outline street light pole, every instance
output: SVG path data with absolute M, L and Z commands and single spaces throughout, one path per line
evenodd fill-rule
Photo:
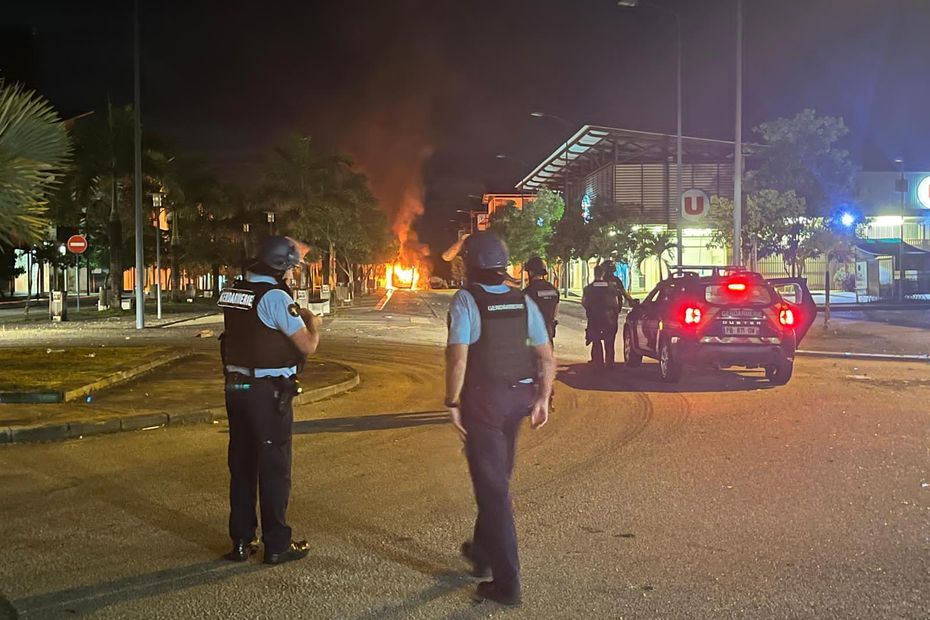
M 683 263 L 683 238 L 681 197 L 683 190 L 683 160 L 682 97 L 682 33 L 680 13 L 660 5 L 646 2 L 642 3 L 638 0 L 618 0 L 618 6 L 632 8 L 643 6 L 649 7 L 674 17 L 676 24 L 677 54 L 677 99 L 676 154 L 676 215 L 675 220 L 676 226 L 677 264 L 679 268 Z
M 536 118 L 548 118 L 554 120 L 562 125 L 568 133 L 563 146 L 563 158 L 564 162 L 563 179 L 563 202 L 567 197 L 567 171 L 569 162 L 568 157 L 569 141 L 571 137 L 571 132 L 572 126 L 568 121 L 556 115 L 537 111 L 529 114 Z M 566 299 L 569 291 L 569 261 L 563 261 L 563 288 Z M 632 0 L 634 4 L 639 0 Z
M 905 299 L 904 292 L 905 276 L 904 259 L 905 199 L 905 195 L 908 190 L 907 180 L 904 174 L 903 167 L 903 159 L 898 158 L 894 160 L 898 166 L 900 177 L 898 189 L 901 197 L 900 206 L 900 215 L 901 219 L 900 232 L 898 265 L 899 275 L 898 298 L 902 303 Z
M 741 265 L 741 240 L 742 178 L 743 159 L 742 152 L 742 0 L 737 0 L 736 80 L 736 103 L 735 136 L 734 171 L 734 215 L 733 258 L 734 265 Z
M 141 98 L 140 53 L 139 0 L 136 0 L 134 8 L 134 187 L 135 209 L 135 276 L 136 329 L 144 329 L 144 285 L 145 269 L 143 253 L 142 177 L 141 120 Z
M 162 193 L 159 191 L 152 194 L 153 204 L 156 210 L 156 266 L 155 270 L 156 306 L 156 318 L 161 320 L 162 316 L 161 276 L 160 261 L 160 239 L 161 235 L 160 222 L 160 217 L 162 210 Z
M 680 15 L 675 12 L 677 35 L 677 131 L 676 139 L 677 197 L 676 214 L 677 266 L 683 266 L 683 230 L 681 198 L 683 190 L 683 178 L 682 101 L 682 36 Z

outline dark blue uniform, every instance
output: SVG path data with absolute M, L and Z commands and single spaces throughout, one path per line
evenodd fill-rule
M 478 509 L 470 555 L 476 565 L 490 567 L 495 583 L 506 591 L 519 591 L 519 560 L 509 483 L 514 465 L 516 437 L 521 423 L 531 410 L 536 394 L 537 360 L 533 347 L 547 344 L 549 340 L 541 314 L 535 303 L 518 291 L 503 285 L 474 285 L 456 294 L 450 309 L 449 344 L 468 344 L 469 348 L 464 387 L 461 396 L 462 422 L 467 432 L 465 448 Z
M 291 529 L 285 521 L 291 483 L 291 451 L 293 412 L 291 400 L 295 391 L 295 376 L 303 358 L 288 336 L 304 326 L 288 289 L 273 278 L 249 273 L 246 281 L 239 281 L 222 292 L 218 303 L 224 310 L 225 329 L 222 339 L 222 354 L 226 377 L 226 406 L 229 423 L 228 463 L 230 474 L 230 502 L 229 533 L 233 541 L 252 541 L 258 524 L 255 509 L 257 494 L 260 503 L 262 534 L 266 555 L 283 552 L 291 543 Z
M 586 339 L 592 343 L 591 354 L 592 363 L 596 365 L 605 365 L 612 366 L 615 362 L 615 342 L 618 329 L 618 322 L 620 309 L 619 292 L 613 282 L 609 281 L 598 280 L 584 287 L 582 303 L 586 311 L 587 322 L 586 333 Z
M 557 323 L 556 314 L 560 299 L 560 295 L 558 289 L 545 279 L 532 279 L 523 292 L 534 301 L 539 308 L 545 322 L 548 333 L 549 332 L 550 340 L 554 340 Z

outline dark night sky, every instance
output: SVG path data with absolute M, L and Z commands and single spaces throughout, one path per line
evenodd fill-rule
M 571 121 L 659 131 L 674 131 L 674 22 L 654 8 L 619 9 L 613 0 L 354 0 L 311 2 L 143 1 L 143 113 L 146 126 L 173 139 L 181 148 L 201 154 L 228 176 L 246 180 L 256 172 L 268 147 L 289 132 L 299 131 L 350 152 L 372 176 L 414 183 L 422 163 L 427 194 L 426 215 L 420 227 L 427 239 L 441 239 L 455 208 L 467 208 L 470 194 L 509 188 L 533 165 L 563 141 L 567 131 L 550 120 L 530 118 L 529 111 L 545 110 Z M 930 128 L 926 110 L 930 95 L 930 0 L 745 0 L 744 125 L 747 130 L 761 121 L 812 107 L 821 113 L 842 116 L 853 131 L 846 144 L 856 162 L 868 169 L 892 169 L 894 157 L 902 156 L 910 169 L 930 169 Z M 108 93 L 116 104 L 131 101 L 131 2 L 22 2 L 0 14 L 0 75 L 28 81 L 66 114 L 103 109 Z M 735 0 L 653 0 L 681 12 L 684 26 L 685 134 L 730 139 L 733 133 Z M 496 160 L 498 151 L 512 154 L 515 160 Z

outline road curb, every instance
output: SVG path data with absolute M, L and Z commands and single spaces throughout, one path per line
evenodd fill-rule
M 853 352 L 839 352 L 798 350 L 794 353 L 798 356 L 840 359 L 849 359 L 869 361 L 919 362 L 925 363 L 930 362 L 930 355 L 925 354 L 917 355 L 882 354 Z
M 225 406 L 174 413 L 151 413 L 120 416 L 101 420 L 87 420 L 47 424 L 0 427 L 0 445 L 7 444 L 45 442 L 84 438 L 90 436 L 114 433 L 202 423 L 211 424 L 226 418 Z M 360 385 L 361 380 L 357 370 L 345 364 L 325 360 L 329 363 L 339 366 L 353 374 L 349 379 L 334 384 L 305 391 L 294 399 L 294 404 L 298 406 L 315 402 L 345 393 Z
M 142 364 L 133 368 L 118 372 L 86 385 L 62 392 L 64 402 L 70 402 L 92 393 L 138 377 L 159 367 L 192 355 L 195 352 L 191 349 L 177 352 Z
M 96 381 L 69 390 L 53 391 L 0 392 L 0 403 L 7 404 L 49 404 L 65 402 L 72 402 L 92 393 L 136 378 L 162 366 L 192 355 L 194 350 L 182 350 L 141 364 L 132 368 L 114 373 Z
M 44 425 L 10 426 L 10 443 L 26 443 L 55 441 L 69 438 L 68 422 L 59 423 Z
M 156 329 L 161 329 L 178 325 L 188 322 L 197 320 L 211 316 L 222 316 L 222 312 L 208 312 L 192 317 L 171 321 L 155 326 Z

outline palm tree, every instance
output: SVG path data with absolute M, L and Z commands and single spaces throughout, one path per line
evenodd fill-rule
M 675 237 L 668 231 L 654 232 L 644 227 L 638 229 L 634 234 L 633 245 L 635 249 L 633 255 L 639 267 L 647 260 L 653 258 L 658 261 L 660 279 L 664 279 L 663 264 L 668 268 L 666 257 L 670 258 L 672 250 L 678 247 Z
M 351 170 L 351 163 L 344 157 L 323 151 L 309 137 L 294 136 L 276 149 L 266 167 L 264 180 L 259 191 L 259 201 L 278 214 L 280 226 L 324 250 L 327 255 L 324 263 L 325 277 L 331 286 L 335 283 L 336 252 L 359 200 L 364 199 L 362 177 Z
M 32 243 L 40 240 L 45 232 L 48 197 L 60 179 L 62 170 L 68 161 L 71 153 L 71 142 L 66 129 L 58 114 L 47 101 L 32 91 L 28 91 L 19 85 L 7 85 L 0 80 L 0 243 Z

